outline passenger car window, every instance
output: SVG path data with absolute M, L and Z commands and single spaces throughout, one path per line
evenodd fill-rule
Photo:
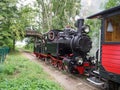
M 105 35 L 104 33 L 105 37 L 105 42 L 120 42 L 120 15 L 117 15 L 113 16 L 106 18 L 105 23 Z

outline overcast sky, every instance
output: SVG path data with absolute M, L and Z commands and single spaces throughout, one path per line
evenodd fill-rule
M 81 6 L 81 11 L 80 15 L 83 17 L 90 16 L 88 15 L 94 14 L 101 11 L 102 10 L 104 10 L 105 3 L 109 0 L 94 0 L 94 3 L 93 0 L 81 0 L 81 4 L 82 8 Z

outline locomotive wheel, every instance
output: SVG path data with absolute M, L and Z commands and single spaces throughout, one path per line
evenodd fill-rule
M 40 58 L 41 61 L 45 61 L 45 58 Z
M 112 81 L 109 81 L 108 84 L 109 88 L 108 86 L 108 90 L 120 90 L 120 84 L 116 83 Z
M 51 58 L 47 58 L 47 61 L 45 61 L 49 63 L 47 64 L 51 64 Z
M 45 64 L 49 64 L 49 62 L 50 58 L 45 58 Z
M 120 84 L 118 87 L 118 90 L 120 90 Z
M 54 63 L 54 62 L 51 58 L 50 61 L 50 65 L 52 65 L 53 67 Z
M 38 54 L 36 54 L 36 57 L 38 57 Z
M 49 61 L 50 65 L 52 65 L 52 61 L 53 62 L 51 58 Z
M 68 72 L 72 74 L 78 74 L 78 71 L 73 67 L 75 66 L 69 65 L 68 68 Z
M 58 63 L 58 69 L 61 70 L 63 69 L 63 65 L 60 63 Z
M 58 63 L 56 61 L 54 64 L 54 67 L 58 67 Z
M 65 72 L 69 72 L 68 67 L 67 65 L 63 65 L 63 69 Z

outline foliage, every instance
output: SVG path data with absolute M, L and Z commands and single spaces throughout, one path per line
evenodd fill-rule
M 0 46 L 9 46 L 9 47 L 14 49 L 16 39 L 17 40 L 19 40 L 24 37 L 25 28 L 28 26 L 30 26 L 31 22 L 32 22 L 31 17 L 33 16 L 32 11 L 33 11 L 32 8 L 28 7 L 30 6 L 26 6 L 19 8 L 18 8 L 16 4 L 18 3 L 17 1 L 19 0 L 2 0 L 0 3 L 0 28 L 1 33 L 0 34 Z M 4 38 L 4 42 L 3 40 Z
M 1 31 L 0 35 L 1 33 L 0 38 L 0 46 L 4 46 L 8 44 L 6 43 L 9 42 L 8 39 L 11 38 L 11 33 L 10 29 L 11 21 L 12 18 L 10 17 L 13 17 L 13 13 L 17 10 L 16 9 L 14 5 L 14 2 L 15 4 L 16 0 L 11 0 L 12 3 L 11 4 L 9 0 L 2 0 L 0 3 L 0 8 L 1 6 L 0 11 L 0 31 Z M 3 40 L 4 38 L 4 42 Z
M 34 45 L 33 41 L 32 43 L 30 43 L 24 46 L 24 49 L 28 51 L 33 52 Z
M 101 28 L 100 29 L 101 25 L 101 21 L 97 19 L 94 19 L 90 20 L 86 20 L 86 22 L 90 27 L 90 33 L 89 34 L 92 40 L 92 48 L 90 52 L 90 54 L 95 56 L 97 49 L 98 51 L 99 45 L 100 32 Z
M 35 0 L 37 1 L 37 5 L 39 21 L 39 31 L 43 33 L 44 33 L 51 29 L 62 29 L 67 25 L 75 26 L 73 25 L 74 23 L 74 19 L 72 19 L 76 16 L 74 15 L 78 15 L 80 10 L 80 0 L 58 0 L 60 1 L 56 0 Z
M 7 59 L 4 64 L 0 65 L 0 90 L 62 90 L 62 88 L 56 83 L 52 80 L 50 78 L 47 74 L 48 73 L 45 73 L 38 63 L 32 62 L 27 59 L 24 57 L 19 53 L 19 55 L 16 51 L 16 54 L 14 53 L 8 56 Z
M 108 0 L 108 2 L 106 4 L 106 9 L 107 9 L 120 5 L 120 0 Z
M 74 22 L 75 24 L 74 19 L 75 15 L 79 15 L 80 5 L 80 1 L 78 0 L 60 0 L 58 4 L 58 1 L 56 0 L 52 0 L 52 6 L 53 4 L 52 10 L 53 14 L 54 14 L 52 18 L 53 18 L 52 21 L 53 24 L 52 25 L 53 28 L 59 28 L 59 29 L 63 28 L 67 25 L 72 25 L 70 26 L 74 27 Z M 70 20 L 71 19 L 73 20 Z

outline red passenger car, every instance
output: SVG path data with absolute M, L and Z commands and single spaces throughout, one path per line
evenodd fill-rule
M 107 80 L 107 85 L 108 83 L 109 90 L 120 90 L 120 6 L 118 6 L 113 8 L 112 8 L 108 10 L 103 11 L 99 13 L 93 15 L 89 17 L 88 18 L 88 19 L 97 18 L 101 19 L 101 40 L 100 57 L 100 66 L 99 70 L 100 76 L 101 77 Z

